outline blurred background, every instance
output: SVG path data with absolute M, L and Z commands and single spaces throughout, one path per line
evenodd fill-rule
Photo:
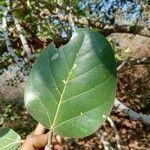
M 23 98 L 24 84 L 32 67 L 36 58 L 47 45 L 53 42 L 59 47 L 67 43 L 72 35 L 72 26 L 79 27 L 88 27 L 103 34 L 111 44 L 114 49 L 116 61 L 118 66 L 122 64 L 118 71 L 117 98 L 123 103 L 134 111 L 148 115 L 150 114 L 150 0 L 0 0 L 0 127 L 11 127 L 17 132 L 21 134 L 22 138 L 25 138 L 27 134 L 33 131 L 37 123 L 27 112 L 24 107 Z M 150 126 L 140 121 L 129 118 L 128 114 L 125 113 L 114 107 L 110 116 L 118 132 L 121 149 L 142 150 L 146 150 L 150 149 Z M 91 150 L 106 149 L 104 142 L 108 145 L 109 149 L 119 149 L 117 145 L 116 133 L 107 120 L 104 125 L 94 134 L 83 139 L 72 139 L 64 138 L 64 149 L 69 150 Z

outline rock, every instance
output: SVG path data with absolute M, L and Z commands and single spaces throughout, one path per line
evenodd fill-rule
M 12 102 L 16 102 L 22 104 L 23 102 L 24 85 L 24 83 L 20 83 L 16 86 L 8 86 L 5 84 L 1 84 L 0 87 L 0 98 L 1 96 L 0 101 L 1 104 L 1 100 L 9 101 Z
M 17 103 L 22 103 L 23 101 L 24 86 L 25 80 L 24 80 L 25 78 L 17 65 L 13 65 L 9 66 L 9 69 L 5 70 L 1 76 L 0 74 L 0 101 L 3 100 L 13 102 L 17 101 Z
M 116 50 L 119 46 L 120 49 L 125 50 L 131 51 L 130 53 L 131 57 L 136 59 L 137 58 L 141 58 L 150 56 L 150 38 L 148 37 L 146 37 L 138 35 L 131 34 L 125 33 L 115 33 L 111 34 L 108 38 L 112 43 L 116 43 L 114 44 L 113 44 Z

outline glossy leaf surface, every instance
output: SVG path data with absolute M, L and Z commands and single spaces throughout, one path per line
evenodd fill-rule
M 112 106 L 114 102 L 116 83 L 116 65 L 112 48 L 106 39 L 100 34 L 89 29 L 77 29 L 70 40 L 70 42 L 64 46 L 58 49 L 52 44 L 47 47 L 40 56 L 37 60 L 31 72 L 25 87 L 25 104 L 27 109 L 34 118 L 46 127 L 51 129 L 57 134 L 64 136 L 73 137 L 84 137 L 89 135 L 96 131 L 99 127 L 105 120 L 104 116 L 108 116 L 111 110 Z
M 0 128 L 0 150 L 16 150 L 18 146 L 19 146 L 21 142 L 21 138 L 20 137 L 16 132 L 11 129 L 7 128 Z

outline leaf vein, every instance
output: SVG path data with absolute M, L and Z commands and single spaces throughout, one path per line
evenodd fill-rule
M 108 78 L 102 83 L 97 85 L 90 89 L 83 92 L 79 94 L 69 98 L 63 101 L 62 103 L 64 103 L 70 100 L 75 97 L 77 97 L 88 92 L 93 90 L 99 86 L 100 86 L 108 82 L 110 78 Z
M 59 95 L 61 95 L 61 94 L 55 80 L 52 72 L 50 67 L 50 63 L 49 62 L 49 67 L 50 73 L 52 77 L 52 79 L 54 83 L 55 86 L 58 90 Z
M 58 103 L 53 95 L 50 91 L 46 83 L 45 80 L 43 80 L 44 85 L 44 83 L 46 88 L 49 91 L 50 95 L 52 96 L 57 105 Z M 43 71 L 40 69 L 40 71 Z M 40 67 L 41 68 L 41 67 Z
M 2 150 L 12 145 L 14 145 L 18 143 L 19 145 L 20 141 L 16 141 L 18 142 L 14 142 L 10 144 L 4 146 L 0 148 L 0 150 Z
M 68 74 L 69 72 L 69 68 L 67 64 L 66 53 L 65 55 L 64 49 L 62 49 L 64 57 L 65 63 L 65 64 L 67 68 Z
M 86 75 L 85 74 L 90 72 L 97 67 L 103 64 L 99 64 L 97 65 L 96 65 L 91 69 L 83 73 L 78 76 L 75 77 L 70 80 L 69 81 L 69 82 L 76 79 L 77 78 L 81 77 L 82 75 Z
M 40 102 L 46 113 L 48 117 L 49 123 L 51 123 L 51 120 L 48 112 L 45 106 L 42 102 L 42 99 L 36 94 L 38 97 Z
M 91 52 L 92 52 L 92 49 L 91 49 L 87 52 L 85 52 L 87 53 L 81 56 L 80 55 L 80 59 L 81 59 L 87 55 Z
M 33 90 L 34 90 L 36 94 L 39 99 L 38 99 L 40 102 L 45 111 L 48 116 L 49 123 L 51 123 L 51 120 L 48 112 L 45 106 L 42 101 L 42 100 L 37 93 L 36 89 L 33 88 Z M 31 85 L 32 83 L 33 79 L 32 81 L 31 79 Z
M 99 108 L 103 106 L 105 104 L 111 101 L 112 100 L 109 100 L 105 102 L 101 105 L 99 105 L 99 106 L 85 112 L 84 111 L 82 115 L 84 115 L 84 114 Z M 62 122 L 54 127 L 55 130 L 58 126 L 59 126 L 73 119 L 81 116 L 81 115 L 81 114 L 74 117 Z

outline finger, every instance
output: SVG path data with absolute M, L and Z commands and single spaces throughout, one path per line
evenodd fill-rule
M 33 145 L 30 141 L 31 140 L 25 140 L 24 144 L 22 145 L 21 150 L 35 150 L 35 149 Z M 28 137 L 28 139 L 29 139 L 29 138 Z
M 48 138 L 48 134 L 44 134 L 40 135 L 32 135 L 28 136 L 23 145 L 21 150 L 35 150 L 46 146 L 47 144 Z M 60 141 L 60 139 L 57 135 L 56 138 L 54 135 L 52 142 L 53 147 L 54 145 L 54 150 L 62 150 L 63 148 L 63 147 Z
M 54 146 L 54 150 L 63 150 L 63 146 L 60 144 L 58 144 Z
M 54 137 L 59 143 L 63 143 L 62 142 L 61 136 L 57 135 L 55 135 Z
M 37 127 L 36 128 L 32 134 L 35 135 L 39 135 L 44 134 L 44 133 L 46 129 L 42 124 L 38 123 Z
M 54 148 L 54 150 L 63 150 L 63 148 L 61 138 L 59 135 L 54 135 L 53 137 L 53 141 L 52 141 Z
M 36 135 L 32 137 L 32 141 L 31 141 L 33 145 L 35 148 L 39 148 L 44 147 L 47 143 L 48 139 L 48 135 L 47 134 L 43 134 L 39 136 Z
M 47 134 L 45 134 L 38 136 L 39 135 L 28 136 L 26 140 L 21 149 L 22 150 L 35 150 L 43 147 L 47 144 L 48 136 Z

